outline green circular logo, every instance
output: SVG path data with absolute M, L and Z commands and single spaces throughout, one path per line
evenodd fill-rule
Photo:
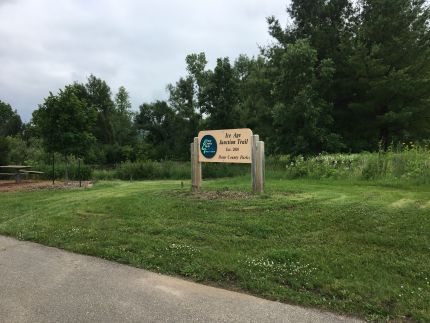
M 217 151 L 217 145 L 216 141 L 214 137 L 210 135 L 204 135 L 200 142 L 200 150 L 202 154 L 204 157 L 209 159 L 214 157 Z

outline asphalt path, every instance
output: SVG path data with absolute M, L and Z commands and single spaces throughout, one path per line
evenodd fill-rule
M 93 257 L 80 255 L 53 248 L 0 236 L 0 323 L 30 322 L 34 323 L 65 322 L 243 322 L 360 322 L 359 320 L 316 310 L 266 300 L 244 294 L 207 286 L 168 276 L 162 275 Z

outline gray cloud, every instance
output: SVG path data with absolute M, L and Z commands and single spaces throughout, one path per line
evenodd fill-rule
M 91 73 L 107 81 L 114 93 L 120 85 L 124 85 L 130 93 L 134 109 L 143 102 L 166 98 L 165 87 L 185 74 L 185 55 L 203 50 L 206 54 L 212 67 L 217 57 L 228 56 L 233 59 L 242 53 L 252 56 L 258 54 L 258 45 L 265 45 L 270 41 L 265 18 L 270 15 L 275 15 L 285 23 L 287 1 L 280 0 L 243 0 L 239 1 L 217 0 L 198 1 L 194 0 L 169 1 L 107 0 L 0 0 L 0 99 L 10 103 L 27 122 L 31 118 L 31 113 L 50 91 L 54 92 L 73 81 L 84 82 Z

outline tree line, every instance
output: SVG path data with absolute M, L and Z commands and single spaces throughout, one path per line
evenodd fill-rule
M 46 151 L 81 157 L 90 163 L 106 164 L 139 159 L 167 159 L 184 160 L 189 158 L 189 145 L 198 130 L 249 127 L 263 139 L 270 154 L 312 155 L 324 152 L 355 152 L 385 149 L 392 143 L 408 141 L 420 142 L 430 139 L 430 9 L 425 0 L 293 0 L 287 10 L 291 22 L 284 28 L 274 16 L 267 19 L 271 43 L 260 48 L 260 54 L 255 57 L 241 55 L 233 61 L 226 57 L 217 59 L 214 68 L 210 69 L 204 53 L 189 54 L 185 59 L 187 74 L 167 87 L 168 99 L 141 104 L 136 113 L 132 110 L 128 92 L 122 86 L 114 96 L 106 82 L 91 74 L 85 84 L 75 83 L 66 86 L 56 94 L 50 93 L 34 112 L 30 124 L 22 125 L 16 112 L 6 103 L 0 103 L 0 136 L 20 134 L 26 141 L 30 137 L 41 138 Z

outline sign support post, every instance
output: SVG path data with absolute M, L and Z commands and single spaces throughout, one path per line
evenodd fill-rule
M 201 164 L 199 161 L 199 146 L 198 139 L 199 138 L 195 137 L 193 143 L 192 142 L 190 146 L 191 152 L 191 168 L 192 190 L 197 192 L 200 188 L 201 184 L 202 173 L 201 172 Z
M 252 160 L 251 167 L 251 174 L 252 186 L 252 190 L 255 194 L 256 190 L 256 180 L 257 170 L 256 166 L 257 154 L 257 146 L 259 139 L 259 135 L 252 135 L 251 146 L 251 162 Z
M 254 194 L 260 194 L 264 192 L 265 170 L 264 146 L 264 142 L 260 141 L 258 135 L 252 135 L 252 162 L 251 166 L 252 188 Z
M 265 157 L 264 153 L 265 151 L 264 142 L 262 141 L 258 141 L 257 144 L 257 154 L 256 167 L 257 173 L 256 180 L 256 189 L 254 193 L 261 194 L 264 192 L 265 176 Z

